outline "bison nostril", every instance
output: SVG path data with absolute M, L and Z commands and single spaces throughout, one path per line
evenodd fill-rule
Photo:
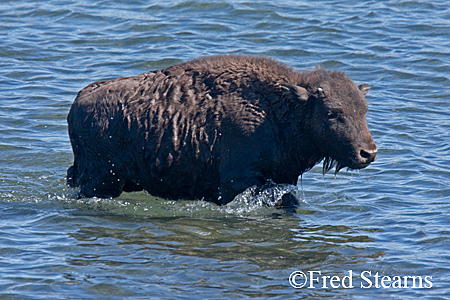
M 370 153 L 366 152 L 368 151 L 362 150 L 360 152 L 361 157 L 365 158 L 366 159 L 370 158 Z
M 374 161 L 376 158 L 376 151 L 369 151 L 362 149 L 360 152 L 360 156 L 364 159 L 366 163 L 370 163 Z

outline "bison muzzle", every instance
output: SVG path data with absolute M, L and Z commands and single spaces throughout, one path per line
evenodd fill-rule
M 334 167 L 336 173 L 342 168 L 358 169 L 365 168 L 376 159 L 377 148 L 371 136 L 365 117 L 368 107 L 365 97 L 369 85 L 357 85 L 343 73 L 317 69 L 307 72 L 298 72 L 270 58 L 235 55 L 202 58 L 136 76 L 92 83 L 79 92 L 68 114 L 68 129 L 74 155 L 74 164 L 68 169 L 67 182 L 71 187 L 80 187 L 80 194 L 89 197 L 116 197 L 123 192 L 145 190 L 153 195 L 169 199 L 202 199 L 223 205 L 233 200 L 235 196 L 250 187 L 264 188 L 268 182 L 295 184 L 302 173 L 324 160 L 323 173 L 327 172 Z

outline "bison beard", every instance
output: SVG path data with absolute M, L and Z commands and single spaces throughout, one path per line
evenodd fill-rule
M 327 157 L 325 158 L 324 158 L 322 171 L 323 175 L 324 175 L 334 167 L 335 167 L 335 176 L 342 168 L 346 167 L 337 161 L 331 158 L 332 157 Z
M 367 103 L 364 96 L 370 88 L 366 85 L 357 85 L 343 73 L 318 70 L 298 72 L 272 59 L 261 57 L 230 55 L 203 58 L 133 77 L 95 82 L 79 92 L 68 115 L 69 134 L 74 154 L 74 164 L 68 169 L 67 182 L 71 187 L 80 187 L 80 194 L 89 197 L 116 197 L 123 191 L 145 190 L 154 195 L 169 199 L 202 199 L 222 205 L 228 203 L 249 187 L 256 187 L 255 191 L 261 191 L 271 186 L 267 182 L 295 184 L 299 176 L 323 160 L 323 174 L 334 168 L 336 175 L 344 166 L 354 170 L 364 168 L 376 159 L 377 149 L 366 123 Z M 277 206 L 291 206 L 297 201 L 289 192 L 280 199 L 273 199 Z

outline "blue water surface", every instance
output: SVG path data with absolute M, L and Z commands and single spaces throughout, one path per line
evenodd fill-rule
M 0 299 L 305 299 L 447 299 L 450 294 L 450 145 L 450 9 L 447 0 L 338 1 L 334 0 L 304 1 L 123 1 L 13 0 L 0 3 Z M 379 150 L 378 160 L 362 171 L 342 171 L 335 177 L 330 174 L 322 176 L 320 165 L 304 174 L 296 187 L 290 186 L 303 202 L 295 213 L 285 213 L 258 205 L 246 194 L 227 206 L 221 207 L 199 201 L 167 201 L 142 193 L 125 193 L 115 199 L 75 199 L 76 191 L 65 186 L 65 174 L 73 159 L 67 131 L 66 116 L 78 91 L 93 81 L 134 75 L 207 55 L 232 53 L 270 56 L 299 70 L 309 70 L 319 65 L 326 69 L 344 71 L 356 82 L 370 84 L 368 123 Z M 294 289 L 287 280 L 294 271 L 344 278 L 351 271 L 354 288 L 333 287 L 329 281 L 314 284 L 315 288 Z M 408 279 L 405 284 L 397 282 L 395 276 Z M 374 282 L 371 288 L 363 276 Z M 408 276 L 416 276 L 416 286 Z M 388 277 L 381 286 L 381 276 Z

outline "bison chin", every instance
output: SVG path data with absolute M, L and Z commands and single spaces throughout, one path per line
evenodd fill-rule
M 370 163 L 371 162 L 375 160 L 375 159 L 367 163 L 355 168 L 356 167 L 351 167 L 336 160 L 328 156 L 324 158 L 323 163 L 322 173 L 324 175 L 332 169 L 335 168 L 335 176 L 337 175 L 339 171 L 345 167 L 346 167 L 351 170 L 361 169 L 367 167 Z

